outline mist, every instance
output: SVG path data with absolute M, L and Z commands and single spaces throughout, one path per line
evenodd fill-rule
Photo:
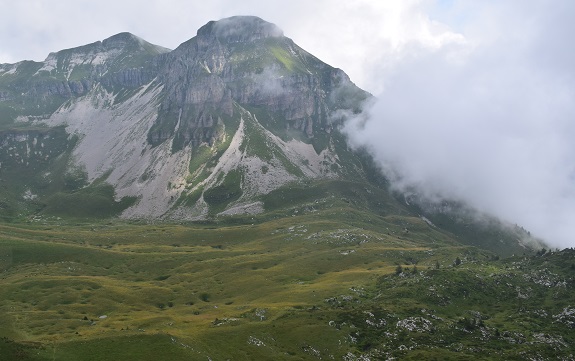
M 466 27 L 452 31 L 461 35 L 437 48 L 416 39 L 396 51 L 393 61 L 371 68 L 372 79 L 380 83 L 371 87 L 381 89 L 374 100 L 367 104 L 362 115 L 347 122 L 344 130 L 354 147 L 365 147 L 371 152 L 398 190 L 414 186 L 423 194 L 463 200 L 472 206 L 524 227 L 554 247 L 561 248 L 575 246 L 575 65 L 575 46 L 569 38 L 574 31 L 570 15 L 575 13 L 575 2 L 553 2 L 553 7 L 541 1 L 509 2 L 503 5 L 485 2 L 483 6 L 461 1 L 456 16 L 466 15 Z

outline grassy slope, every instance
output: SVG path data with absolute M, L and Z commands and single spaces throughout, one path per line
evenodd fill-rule
M 0 321 L 0 338 L 0 353 L 11 359 L 102 360 L 142 360 L 167 355 L 173 360 L 214 359 L 313 359 L 365 354 L 410 357 L 435 354 L 438 359 L 490 357 L 473 351 L 497 349 L 500 356 L 517 357 L 521 351 L 568 353 L 568 347 L 530 342 L 541 332 L 568 343 L 572 332 L 567 323 L 555 322 L 553 317 L 574 302 L 570 281 L 558 288 L 539 285 L 532 280 L 547 276 L 556 281 L 564 280 L 573 262 L 569 253 L 556 262 L 558 255 L 494 262 L 495 254 L 460 245 L 448 235 L 409 215 L 376 214 L 360 210 L 344 200 L 334 199 L 331 204 L 288 208 L 293 212 L 286 217 L 271 212 L 247 225 L 243 219 L 201 225 L 100 223 L 74 224 L 46 220 L 30 224 L 0 225 Z M 423 317 L 432 321 L 434 332 L 407 332 L 395 324 L 409 317 Z M 527 293 L 531 299 L 517 298 L 517 287 Z M 398 263 L 404 266 L 404 276 L 394 275 Z M 276 193 L 267 200 L 268 206 L 283 196 Z M 529 278 L 523 275 L 542 270 L 547 273 Z M 473 323 L 478 316 L 470 311 L 479 311 L 484 324 Z M 525 335 L 522 346 L 517 345 L 517 332 Z M 371 326 L 369 322 L 385 321 L 385 327 Z M 481 327 L 487 327 L 488 339 L 483 341 Z M 452 266 L 457 256 L 463 261 L 459 267 Z M 401 344 L 414 349 L 401 351 Z M 413 274 L 413 264 L 417 264 L 418 273 Z
M 290 359 L 289 353 L 301 355 L 301 343 L 320 341 L 320 337 L 309 339 L 309 333 L 294 332 L 294 327 L 303 327 L 313 334 L 331 334 L 323 341 L 325 350 L 339 343 L 339 334 L 322 322 L 310 318 L 309 308 L 325 308 L 324 299 L 354 293 L 349 289 L 365 287 L 379 276 L 393 271 L 399 252 L 406 251 L 413 255 L 423 254 L 425 250 L 417 236 L 410 240 L 376 232 L 332 215 L 312 214 L 273 220 L 256 225 L 230 226 L 131 225 L 125 224 L 72 225 L 38 224 L 1 227 L 0 261 L 3 269 L 0 292 L 2 317 L 5 325 L 0 336 L 29 341 L 42 341 L 47 353 L 51 343 L 56 344 L 57 359 L 73 358 L 82 353 L 80 345 L 111 342 L 107 339 L 126 336 L 125 341 L 160 334 L 169 334 L 198 352 L 219 359 L 238 350 L 251 360 L 262 351 L 263 358 Z M 401 228 L 390 221 L 389 228 L 401 235 Z M 274 345 L 257 348 L 255 339 Z M 169 341 L 170 348 L 184 347 Z M 97 317 L 105 314 L 110 317 L 101 320 Z M 348 350 L 344 346 L 336 355 Z M 104 352 L 99 359 L 107 359 Z

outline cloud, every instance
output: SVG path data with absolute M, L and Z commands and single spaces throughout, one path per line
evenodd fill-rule
M 383 167 L 396 172 L 395 185 L 399 188 L 414 184 L 427 194 L 439 194 L 464 200 L 478 208 L 524 226 L 555 246 L 566 247 L 575 245 L 575 123 L 575 81 L 573 67 L 569 65 L 575 49 L 568 37 L 574 30 L 568 15 L 575 11 L 571 2 L 554 2 L 555 6 L 551 8 L 538 1 L 508 2 L 503 5 L 491 3 L 479 8 L 474 4 L 460 10 L 478 14 L 462 30 L 465 41 L 452 41 L 435 48 L 416 42 L 402 48 L 401 61 L 395 63 L 392 69 L 380 69 L 379 73 L 384 75 L 385 85 L 377 100 L 367 111 L 369 120 L 353 119 L 345 129 L 353 144 L 369 148 Z

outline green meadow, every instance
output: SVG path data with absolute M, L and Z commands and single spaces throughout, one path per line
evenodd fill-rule
M 55 218 L 36 218 L 28 222 L 0 224 L 0 354 L 4 360 L 229 360 L 406 359 L 522 359 L 524 350 L 545 354 L 569 351 L 575 321 L 558 322 L 558 314 L 574 303 L 570 274 L 575 264 L 569 251 L 501 259 L 494 253 L 458 243 L 455 237 L 432 226 L 417 216 L 381 215 L 361 211 L 342 202 L 326 207 L 298 209 L 283 217 L 270 213 L 254 218 L 229 218 L 222 221 L 188 224 L 66 221 Z M 544 273 L 528 278 L 537 269 Z M 478 352 L 495 349 L 497 353 Z

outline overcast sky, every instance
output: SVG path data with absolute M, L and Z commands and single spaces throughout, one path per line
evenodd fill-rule
M 394 168 L 399 175 L 396 186 L 419 185 L 424 191 L 462 198 L 477 207 L 523 226 L 558 247 L 575 247 L 575 43 L 571 38 L 575 31 L 575 0 L 350 0 L 346 1 L 324 0 L 257 1 L 253 0 L 146 0 L 91 0 L 0 0 L 0 63 L 29 59 L 41 61 L 51 52 L 104 39 L 119 32 L 128 31 L 158 45 L 174 48 L 195 35 L 197 29 L 208 21 L 235 15 L 255 15 L 276 24 L 298 44 L 324 61 L 347 72 L 355 83 L 376 95 L 377 101 L 366 110 L 369 119 L 364 126 L 352 120 L 346 130 L 353 144 L 369 147 L 382 166 Z

